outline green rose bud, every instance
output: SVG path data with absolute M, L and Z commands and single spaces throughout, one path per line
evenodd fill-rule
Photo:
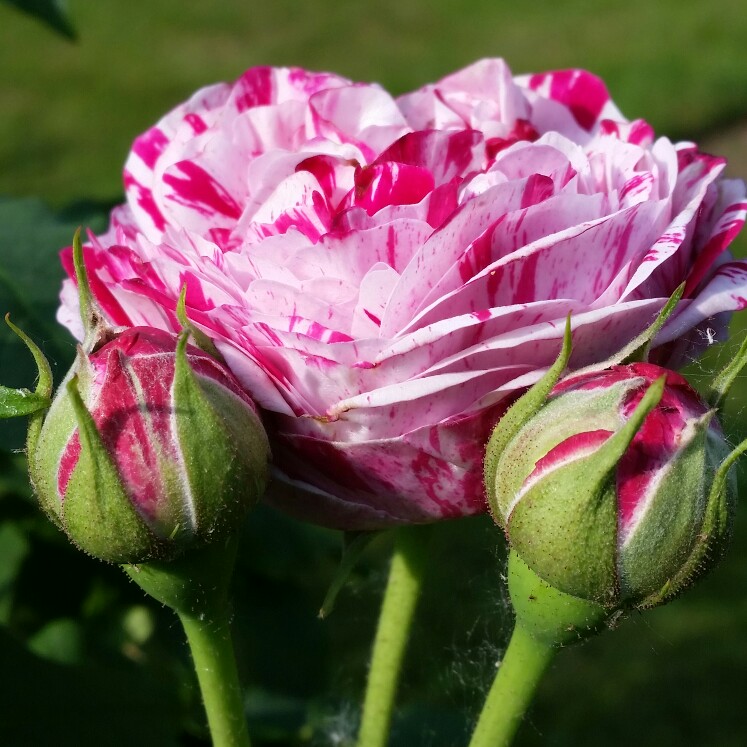
M 120 563 L 135 563 L 174 557 L 187 548 L 206 545 L 234 532 L 248 510 L 262 494 L 267 480 L 269 445 L 255 407 L 227 368 L 199 349 L 187 346 L 186 332 L 180 337 L 150 328 L 133 328 L 111 335 L 87 355 L 82 351 L 28 445 L 31 479 L 44 509 L 79 548 L 103 560 Z
M 531 407 L 519 400 L 515 410 L 497 426 L 486 457 L 486 490 L 494 518 L 504 527 L 512 547 L 530 569 L 559 591 L 612 608 L 653 606 L 676 594 L 717 559 L 729 535 L 735 495 L 735 481 L 728 478 L 729 450 L 713 413 L 680 375 L 648 363 L 634 363 L 573 375 L 554 387 L 547 398 L 536 390 L 526 395 Z

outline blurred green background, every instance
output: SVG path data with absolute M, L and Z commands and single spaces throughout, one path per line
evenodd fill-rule
M 376 3 L 322 0 L 255 2 L 232 0 L 196 3 L 156 0 L 145 3 L 70 2 L 67 7 L 79 41 L 72 43 L 4 2 L 0 2 L 0 305 L 36 335 L 62 372 L 73 354 L 72 342 L 53 322 L 60 273 L 55 254 L 79 223 L 102 229 L 108 205 L 121 200 L 121 168 L 133 137 L 201 85 L 233 78 L 254 64 L 294 64 L 380 82 L 396 93 L 418 86 L 483 56 L 504 56 L 516 73 L 582 66 L 601 75 L 626 116 L 644 118 L 673 139 L 697 139 L 706 150 L 729 156 L 732 176 L 747 176 L 747 18 L 743 0 L 629 0 L 624 3 L 540 0 L 525 4 L 491 0 L 381 0 Z M 80 556 L 40 517 L 25 485 L 19 427 L 3 424 L 0 458 L 0 745 L 205 745 L 205 729 L 182 633 L 171 613 L 152 604 L 116 570 Z M 727 560 L 704 583 L 668 607 L 628 618 L 615 632 L 560 654 L 517 741 L 521 745 L 745 745 L 743 714 L 747 674 L 747 513 L 743 507 Z M 347 745 L 352 735 L 390 547 L 385 538 L 364 557 L 328 621 L 316 615 L 340 554 L 340 536 L 259 509 L 247 524 L 235 585 L 237 645 L 256 745 Z M 483 518 L 440 526 L 407 665 L 392 746 L 454 747 L 466 743 L 469 728 L 501 654 L 510 620 L 502 588 L 504 549 L 497 531 Z M 29 386 L 34 374 L 24 354 L 3 331 L 0 335 L 0 377 L 4 384 Z M 734 441 L 746 434 L 747 386 L 741 381 L 725 420 Z M 690 370 L 701 376 L 732 354 L 716 347 Z M 735 251 L 747 255 L 747 242 L 740 238 Z

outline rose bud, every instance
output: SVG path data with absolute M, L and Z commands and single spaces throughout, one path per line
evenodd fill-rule
M 81 549 L 103 560 L 120 563 L 139 563 L 156 559 L 171 559 L 189 546 L 202 546 L 234 531 L 250 506 L 262 495 L 267 478 L 268 442 L 254 405 L 227 369 L 212 357 L 187 343 L 187 333 L 178 336 L 151 328 L 137 327 L 109 334 L 86 355 L 80 347 L 77 361 L 57 394 L 36 436 L 29 437 L 29 462 L 32 481 L 44 509 Z
M 510 417 L 498 425 L 487 451 L 486 480 L 491 511 L 520 557 L 537 575 L 558 590 L 612 608 L 653 606 L 672 597 L 715 561 L 729 534 L 736 486 L 727 476 L 734 458 L 712 411 L 680 375 L 648 363 L 632 363 L 573 375 L 555 386 L 545 402 L 527 408 L 523 418 Z M 557 374 L 566 364 L 559 360 Z

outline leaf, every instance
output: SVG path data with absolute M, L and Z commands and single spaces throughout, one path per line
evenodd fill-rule
M 3 0 L 8 4 L 23 12 L 36 18 L 61 35 L 74 42 L 77 38 L 76 32 L 68 17 L 67 4 L 64 0 Z
M 103 230 L 106 224 L 109 206 L 95 204 L 69 208 L 66 213 L 56 214 L 37 199 L 0 199 L 0 315 L 10 312 L 14 323 L 38 344 L 52 364 L 58 382 L 75 356 L 74 341 L 68 332 L 55 321 L 59 292 L 64 274 L 58 256 L 60 249 L 70 245 L 77 226 L 90 227 L 96 231 Z M 22 341 L 4 325 L 0 325 L 0 385 L 32 389 L 38 373 L 34 360 Z M 6 422 L 0 429 L 0 449 L 15 449 L 24 446 L 26 422 L 19 420 Z

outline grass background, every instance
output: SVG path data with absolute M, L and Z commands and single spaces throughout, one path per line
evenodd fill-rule
M 730 157 L 732 175 L 747 175 L 747 19 L 742 0 L 629 0 L 625 3 L 536 0 L 530 4 L 480 0 L 382 0 L 376 3 L 318 0 L 117 3 L 72 1 L 68 6 L 80 40 L 74 45 L 0 3 L 0 194 L 12 198 L 41 197 L 61 214 L 29 201 L 0 202 L 0 270 L 23 273 L 24 289 L 57 284 L 54 254 L 78 222 L 102 221 L 100 206 L 121 199 L 121 168 L 133 137 L 201 85 L 232 78 L 254 64 L 294 64 L 380 82 L 396 93 L 418 86 L 483 56 L 504 56 L 516 73 L 581 66 L 602 75 L 625 115 L 648 119 L 662 135 L 704 142 L 705 148 Z M 171 614 L 151 604 L 114 569 L 82 559 L 41 519 L 25 487 L 18 457 L 4 452 L 0 459 L 0 742 L 4 745 L 205 745 L 204 727 L 184 645 Z M 522 745 L 743 745 L 747 740 L 743 716 L 747 671 L 747 518 L 743 505 L 729 557 L 708 579 L 681 600 L 645 615 L 633 615 L 615 631 L 559 656 L 517 741 Z M 352 731 L 389 550 L 385 541 L 365 558 L 327 622 L 314 617 L 340 553 L 337 534 L 301 525 L 262 508 L 247 525 L 237 578 L 237 643 L 257 745 L 347 744 Z M 407 665 L 393 744 L 438 747 L 465 744 L 467 730 L 501 654 L 509 618 L 502 590 L 503 546 L 488 520 L 474 519 L 441 527 Z M 7 303 L 50 321 L 54 296 L 16 290 Z M 742 381 L 727 414 L 727 429 L 737 438 L 747 433 L 743 418 L 747 389 Z M 0 346 L 0 368 L 5 376 L 20 375 L 15 357 Z M 732 352 L 714 350 L 692 372 L 703 373 Z M 61 371 L 73 348 L 62 335 L 58 358 Z M 735 251 L 747 255 L 744 238 Z

